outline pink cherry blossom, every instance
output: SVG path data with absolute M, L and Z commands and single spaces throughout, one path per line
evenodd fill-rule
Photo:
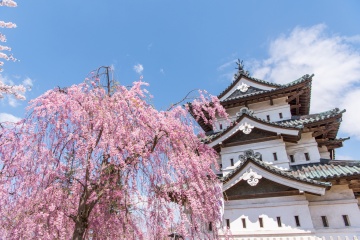
M 81 84 L 62 89 L 58 88 L 48 91 L 29 103 L 27 118 L 21 121 L 0 129 L 0 235 L 5 239 L 68 239 L 71 235 L 73 239 L 166 239 L 171 232 L 176 232 L 187 238 L 196 239 L 217 239 L 217 231 L 220 226 L 222 192 L 211 166 L 216 165 L 217 154 L 213 149 L 203 144 L 194 133 L 194 125 L 187 111 L 180 106 L 175 106 L 167 111 L 159 111 L 146 101 L 150 95 L 142 89 L 147 85 L 142 81 L 134 82 L 131 88 L 114 84 L 109 91 L 99 86 L 99 80 L 91 78 Z M 215 115 L 224 113 L 217 98 L 201 94 L 192 106 L 197 114 L 205 114 L 207 121 L 212 122 Z M 213 227 L 213 231 L 207 231 L 210 221 Z

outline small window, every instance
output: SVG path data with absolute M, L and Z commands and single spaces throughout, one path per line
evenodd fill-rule
M 214 230 L 212 228 L 212 222 L 210 222 L 209 225 L 209 231 L 210 231 Z
M 295 216 L 295 222 L 297 227 L 298 227 L 302 226 L 300 224 L 299 216 Z
M 279 217 L 277 217 L 277 221 L 278 227 L 282 227 L 281 218 Z
M 243 228 L 246 228 L 246 219 L 244 218 L 242 218 L 242 224 Z
M 268 115 L 266 117 L 268 122 L 269 120 L 270 122 L 270 115 Z
M 262 229 L 264 227 L 263 222 L 263 218 L 259 218 L 259 224 Z
M 321 216 L 324 228 L 325 227 L 329 227 L 328 221 L 326 216 Z
M 222 164 L 219 164 L 219 167 L 221 171 L 222 169 Z
M 230 220 L 228 219 L 226 219 L 226 225 L 229 230 L 230 228 Z
M 231 166 L 234 166 L 234 161 L 235 160 L 231 159 L 230 158 Z
M 349 220 L 348 215 L 342 215 L 345 226 L 350 226 L 350 224 Z
M 219 124 L 219 125 L 220 130 L 224 129 L 223 128 L 222 124 Z
M 278 160 L 276 151 L 274 154 L 273 152 L 273 156 L 275 162 L 276 161 Z
M 304 153 L 306 161 L 309 161 L 310 160 L 309 153 Z
M 283 114 L 281 113 L 279 113 L 279 118 L 282 119 L 283 118 Z
M 295 162 L 294 155 L 289 155 L 290 159 L 290 160 L 293 164 Z

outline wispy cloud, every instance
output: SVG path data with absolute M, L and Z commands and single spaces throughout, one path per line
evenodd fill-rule
M 161 74 L 165 75 L 165 72 L 163 68 L 161 68 L 160 71 Z
M 21 119 L 11 114 L 5 113 L 0 113 L 0 122 L 17 122 L 21 120 Z
M 142 73 L 144 69 L 143 65 L 141 64 L 136 64 L 133 68 L 136 73 L 141 74 L 142 74 Z
M 269 58 L 261 61 L 255 61 L 248 66 L 254 66 L 251 68 L 252 76 L 279 83 L 287 83 L 300 77 L 305 74 L 315 74 L 312 85 L 311 112 L 318 112 L 337 107 L 348 109 L 341 127 L 342 132 L 348 135 L 353 135 L 360 139 L 360 112 L 357 104 L 360 94 L 360 47 L 354 43 L 358 40 L 358 36 L 353 37 L 330 34 L 324 24 L 320 24 L 307 28 L 301 27 L 297 27 L 288 34 L 279 37 L 271 42 L 269 50 Z
M 233 68 L 235 67 L 235 63 L 237 60 L 238 59 L 234 59 L 229 61 L 228 61 L 224 63 L 217 68 L 218 71 L 222 71 L 230 67 L 234 67 Z
M 23 80 L 22 85 L 23 85 L 29 90 L 31 90 L 32 86 L 33 88 L 33 83 L 32 79 L 31 79 L 28 77 Z

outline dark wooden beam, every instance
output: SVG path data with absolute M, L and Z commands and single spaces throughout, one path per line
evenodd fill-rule
M 289 97 L 286 101 L 287 102 L 289 102 L 295 99 L 296 98 L 297 98 L 302 94 L 304 93 L 304 90 L 299 90 L 301 91 L 294 92 L 296 93 L 290 96 Z
M 290 109 L 295 109 L 296 108 L 297 109 L 301 107 L 301 104 L 296 104 L 298 105 L 292 105 L 291 104 Z
M 300 99 L 299 96 L 300 95 L 296 96 L 296 104 L 301 106 L 301 104 L 299 102 Z M 300 113 L 300 107 L 296 108 L 296 115 L 299 115 Z
M 325 129 L 321 131 L 314 132 L 312 135 L 312 137 L 316 137 L 315 138 L 321 135 L 325 135 L 329 132 L 336 129 L 337 127 L 334 125 L 332 125 L 330 126 Z

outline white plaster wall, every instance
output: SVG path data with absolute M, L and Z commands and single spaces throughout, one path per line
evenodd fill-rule
M 360 212 L 357 199 L 355 199 L 353 192 L 347 185 L 335 185 L 331 187 L 331 188 L 324 196 L 306 195 L 306 197 L 309 202 L 309 207 L 314 225 L 316 229 L 342 229 L 360 228 Z M 342 215 L 348 215 L 351 227 L 346 227 L 343 220 Z M 329 224 L 328 228 L 324 227 L 322 221 L 321 216 L 326 216 Z
M 304 233 L 313 231 L 313 226 L 308 206 L 308 202 L 304 196 L 288 196 L 284 197 L 262 198 L 256 199 L 236 200 L 225 202 L 224 223 L 226 225 L 226 219 L 230 219 L 230 229 L 233 235 L 241 234 L 242 235 L 247 234 L 247 235 L 251 234 L 256 235 L 274 233 Z M 299 216 L 301 226 L 296 228 L 295 216 Z M 263 217 L 263 228 L 260 227 L 259 222 L 259 217 Z M 282 225 L 280 228 L 277 223 L 277 217 L 281 218 Z M 242 223 L 242 218 L 246 218 L 246 228 L 243 228 Z
M 273 101 L 273 105 L 270 105 L 270 101 L 266 101 L 249 105 L 249 109 L 254 111 L 254 116 L 267 120 L 267 115 L 271 116 L 270 117 L 270 121 L 273 122 L 284 120 L 291 119 L 291 115 L 290 106 L 286 101 L 287 98 L 280 98 L 278 99 L 274 99 Z M 279 116 L 279 113 L 282 113 L 283 117 L 282 120 Z
M 298 239 L 299 236 L 308 236 L 319 237 L 319 239 L 359 239 L 353 237 L 360 237 L 360 212 L 355 198 L 351 189 L 346 185 L 335 185 L 322 196 L 319 196 L 307 194 L 295 196 L 291 196 L 238 200 L 226 201 L 223 219 L 226 226 L 226 219 L 230 219 L 230 230 L 234 237 L 253 237 L 257 239 L 263 237 L 274 237 L 270 239 L 283 239 L 280 237 L 292 237 L 288 239 Z M 329 227 L 324 227 L 320 216 L 327 216 Z M 349 227 L 345 226 L 342 215 L 348 215 L 350 223 Z M 296 227 L 295 216 L 299 216 L 300 223 L 300 227 Z M 260 228 L 259 221 L 259 217 L 263 218 L 264 227 Z M 278 226 L 276 217 L 281 217 L 282 227 Z M 246 228 L 244 229 L 242 225 L 242 218 L 246 218 Z
M 319 152 L 321 158 L 326 159 L 330 159 L 330 153 L 327 148 L 326 146 L 322 146 L 321 148 L 318 148 Z
M 289 161 L 287 157 L 284 140 L 280 139 L 276 139 L 278 140 L 273 140 L 265 142 L 248 144 L 244 145 L 222 148 L 220 153 L 223 168 L 222 166 L 224 176 L 234 169 L 240 164 L 239 155 L 243 155 L 245 151 L 251 149 L 255 152 L 259 152 L 262 156 L 263 161 L 285 169 L 289 169 Z M 274 162 L 273 154 L 275 151 L 277 154 L 278 160 Z M 234 166 L 231 166 L 231 157 L 234 161 Z
M 273 122 L 284 120 L 291 119 L 290 105 L 286 102 L 286 98 L 273 99 L 273 105 L 270 105 L 270 101 L 265 101 L 258 103 L 253 104 L 249 104 L 248 109 L 254 111 L 254 116 L 262 119 L 267 120 L 267 115 L 271 116 L 270 117 L 270 121 Z M 236 120 L 237 116 L 236 115 L 240 110 L 242 108 L 246 106 L 239 106 L 232 108 L 226 110 L 229 116 L 228 120 L 221 118 L 217 118 L 217 122 L 215 125 L 215 131 L 220 131 L 220 124 L 222 124 L 222 130 L 229 126 L 230 123 Z M 281 120 L 279 113 L 282 113 L 283 117 Z
M 314 137 L 312 137 L 312 133 L 311 132 L 309 133 L 302 133 L 300 141 L 297 142 L 299 143 L 286 143 L 286 149 L 289 161 L 290 161 L 290 155 L 294 155 L 295 160 L 294 164 L 290 162 L 290 165 L 295 165 L 312 163 L 319 162 L 321 157 L 319 152 L 318 145 Z M 305 153 L 309 153 L 310 160 L 308 162 L 305 158 L 304 152 Z

